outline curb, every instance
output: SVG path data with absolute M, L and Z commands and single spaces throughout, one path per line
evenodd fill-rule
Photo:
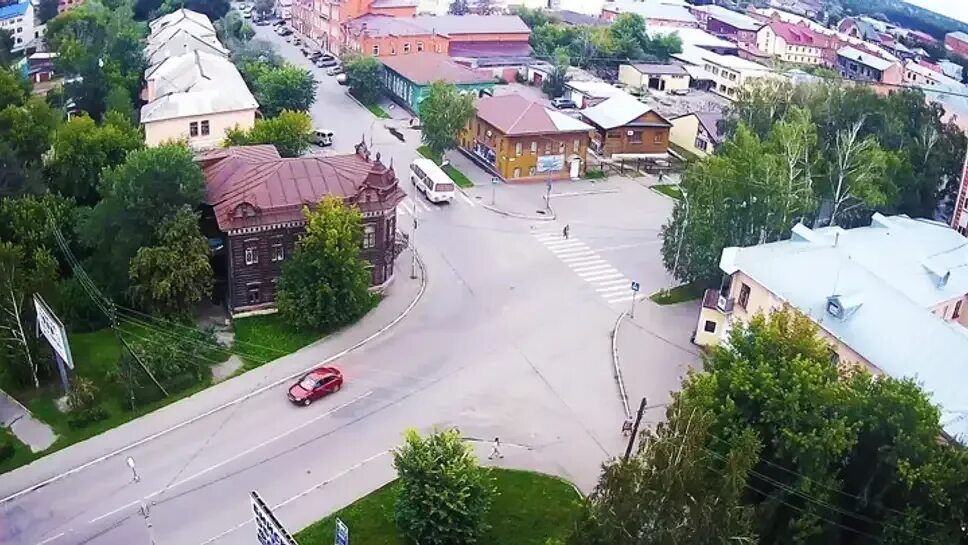
M 549 201 L 548 209 L 551 214 L 545 215 L 533 215 L 521 214 L 504 210 L 482 202 L 477 202 L 476 204 L 490 211 L 507 217 L 535 221 L 552 221 L 556 220 L 556 214 Z M 473 199 L 464 189 L 457 187 L 468 199 Z
M 616 320 L 611 336 L 611 346 L 613 369 L 613 375 L 616 381 L 618 387 L 620 399 L 627 418 L 631 418 L 631 412 L 629 404 L 628 397 L 621 370 L 618 352 L 618 337 L 622 321 L 629 315 L 623 311 Z
M 101 462 L 175 431 L 214 414 L 245 401 L 250 398 L 304 374 L 321 365 L 325 365 L 367 344 L 381 336 L 408 315 L 422 298 L 426 290 L 427 282 L 426 270 L 423 262 L 415 250 L 410 250 L 415 252 L 417 262 L 421 272 L 421 282 L 419 290 L 407 307 L 391 321 L 370 335 L 347 348 L 303 370 L 291 374 L 259 387 L 235 399 L 141 439 L 128 444 L 109 453 L 96 458 L 0 499 L 0 505 L 30 493 Z
M 594 189 L 592 190 L 584 190 L 580 191 L 568 192 L 556 194 L 552 193 L 551 198 L 558 198 L 578 196 L 618 193 L 620 191 L 617 189 Z

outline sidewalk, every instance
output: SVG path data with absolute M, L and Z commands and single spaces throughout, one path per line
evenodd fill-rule
M 643 396 L 647 397 L 649 406 L 671 401 L 670 391 L 677 391 L 688 370 L 701 368 L 699 347 L 693 344 L 690 339 L 698 319 L 700 301 L 692 301 L 675 305 L 660 306 L 647 299 L 636 304 L 634 318 L 623 320 L 618 332 L 617 349 L 622 373 L 633 414 Z M 664 407 L 649 410 L 642 419 L 651 425 L 664 419 Z
M 45 423 L 35 419 L 25 407 L 5 392 L 0 391 L 0 426 L 10 429 L 19 440 L 30 448 L 32 452 L 39 452 L 45 450 L 53 444 L 57 437 L 51 428 Z
M 98 462 L 108 457 L 118 454 L 120 450 L 143 443 L 226 408 L 275 384 L 289 380 L 326 359 L 353 349 L 370 340 L 412 308 L 418 296 L 422 294 L 423 278 L 409 279 L 411 253 L 405 249 L 397 259 L 395 279 L 385 290 L 385 296 L 378 306 L 358 322 L 297 351 L 256 369 L 220 383 L 198 393 L 89 439 L 48 455 L 30 464 L 3 475 L 0 487 L 0 499 L 23 489 L 36 485 L 80 466 Z

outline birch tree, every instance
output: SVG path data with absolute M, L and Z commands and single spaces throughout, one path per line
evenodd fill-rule
M 38 250 L 28 257 L 20 246 L 0 241 L 0 342 L 7 348 L 8 361 L 21 362 L 28 372 L 31 383 L 35 388 L 39 387 L 38 360 L 34 353 L 33 331 L 35 318 L 30 301 L 33 293 L 56 278 L 56 266 L 50 253 L 45 250 Z
M 865 117 L 861 117 L 848 128 L 838 131 L 835 135 L 833 156 L 830 167 L 830 183 L 828 196 L 833 202 L 831 224 L 836 225 L 837 217 L 863 204 L 872 207 L 883 205 L 888 201 L 887 181 L 885 176 L 887 156 L 876 140 L 871 136 L 862 139 L 858 136 L 865 122 Z

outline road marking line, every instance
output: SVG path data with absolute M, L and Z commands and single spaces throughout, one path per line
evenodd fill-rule
M 458 191 L 457 194 L 460 198 L 472 207 L 472 208 L 477 206 L 476 205 L 463 191 Z
M 374 391 L 370 390 L 364 393 L 286 431 L 208 467 L 192 475 L 153 492 L 145 496 L 143 500 L 147 500 L 191 481 L 268 445 L 322 419 L 330 416 L 342 409 L 372 395 Z M 140 500 L 135 500 L 120 507 L 89 520 L 88 524 L 93 523 L 110 516 L 131 506 L 137 504 Z
M 586 271 L 581 273 L 577 273 L 580 278 L 587 279 L 599 276 L 605 274 L 611 274 L 620 272 L 609 265 L 607 269 L 591 271 Z
M 88 521 L 88 525 L 110 516 L 116 513 L 139 503 L 139 500 L 134 500 L 125 504 L 120 507 L 96 517 Z
M 601 264 L 610 265 L 599 257 L 598 256 L 590 257 L 573 258 L 569 260 L 562 260 L 574 269 L 582 267 L 586 267 L 594 264 L 596 265 Z
M 62 537 L 65 535 L 65 532 L 61 532 L 42 541 L 41 541 L 36 545 L 44 545 Z
M 587 266 L 582 264 L 582 265 L 574 268 L 573 271 L 578 274 L 596 271 L 600 272 L 606 269 L 612 269 L 612 266 L 604 262 L 601 263 Z
M 631 295 L 625 295 L 617 298 L 610 298 L 606 297 L 606 301 L 611 304 L 622 303 L 631 301 L 635 297 Z
M 542 241 L 546 241 L 565 240 L 561 234 L 555 232 L 555 233 L 548 232 L 546 233 L 534 233 L 534 237 Z
M 609 280 L 596 283 L 600 286 L 617 285 L 621 285 L 626 286 L 630 288 L 630 284 L 624 279 L 618 279 L 614 280 Z
M 405 213 L 412 216 L 413 215 L 413 211 L 412 209 L 405 200 L 400 202 L 399 206 L 403 209 L 404 213 Z
M 552 250 L 559 248 L 571 247 L 578 246 L 585 246 L 585 244 L 578 240 L 558 240 L 554 241 L 543 242 L 545 246 Z
M 627 290 L 631 289 L 623 284 L 624 285 L 614 285 L 600 288 L 596 289 L 596 292 L 600 293 L 607 297 L 614 295 L 615 294 L 611 292 L 618 292 Z
M 274 511 L 302 497 L 359 468 L 368 463 L 389 453 L 389 451 L 381 451 L 347 468 L 306 490 L 289 498 L 278 504 L 270 507 Z M 246 520 L 229 529 L 218 534 L 201 543 L 200 545 L 208 545 L 254 522 L 252 517 L 247 517 Z
M 618 272 L 613 273 L 605 274 L 602 275 L 584 278 L 583 279 L 588 282 L 593 283 L 599 280 L 604 280 L 608 279 L 621 278 L 625 276 Z
M 660 240 L 654 240 L 645 242 L 628 244 L 609 246 L 608 247 L 596 248 L 597 251 L 602 252 L 611 251 L 641 247 L 658 245 L 663 242 Z
M 572 258 L 592 256 L 597 256 L 593 250 L 587 248 L 579 249 L 570 249 L 569 250 L 556 253 L 556 256 L 562 259 L 568 258 Z

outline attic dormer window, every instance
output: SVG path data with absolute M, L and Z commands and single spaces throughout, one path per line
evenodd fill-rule
M 253 217 L 256 216 L 256 211 L 254 206 L 248 203 L 242 203 L 235 208 L 235 218 Z

